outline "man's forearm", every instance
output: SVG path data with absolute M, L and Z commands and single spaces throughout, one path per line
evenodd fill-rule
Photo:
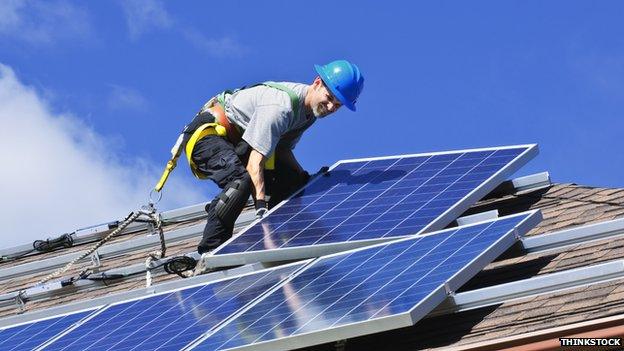
M 249 174 L 255 189 L 254 196 L 256 200 L 264 200 L 265 198 L 264 168 L 265 157 L 256 150 L 252 149 L 249 158 L 246 169 Z

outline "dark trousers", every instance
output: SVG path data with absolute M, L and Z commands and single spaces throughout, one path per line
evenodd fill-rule
M 218 185 L 225 192 L 231 182 L 248 177 L 245 167 L 249 154 L 249 147 L 244 141 L 235 146 L 223 137 L 212 135 L 199 140 L 195 145 L 192 157 L 199 170 Z M 265 193 L 271 197 L 269 204 L 271 208 L 288 197 L 306 183 L 308 178 L 299 174 L 282 163 L 277 159 L 274 171 L 265 171 Z M 245 204 L 241 203 L 240 208 L 232 209 L 237 215 L 227 223 L 217 216 L 215 208 L 222 194 L 217 195 L 206 208 L 207 214 L 207 222 L 203 233 L 203 237 L 197 249 L 200 254 L 214 249 L 230 238 L 232 235 L 235 219 L 242 210 Z M 248 193 L 243 195 L 247 198 L 252 194 Z
M 211 135 L 201 139 L 195 145 L 192 156 L 193 160 L 201 172 L 223 189 L 230 183 L 234 181 L 243 179 L 247 174 L 244 164 L 246 156 L 244 151 L 239 157 L 236 149 L 227 139 L 215 135 Z M 216 215 L 215 207 L 219 200 L 219 195 L 206 206 L 207 216 L 207 222 L 203 233 L 203 237 L 198 247 L 198 251 L 200 254 L 211 250 L 217 247 L 232 236 L 235 217 L 228 223 L 226 223 Z M 233 210 L 239 214 L 245 204 L 243 202 L 240 208 Z M 249 197 L 249 192 L 245 197 Z

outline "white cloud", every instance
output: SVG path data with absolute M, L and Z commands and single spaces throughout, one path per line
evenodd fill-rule
M 123 110 L 146 111 L 148 107 L 148 103 L 144 96 L 138 91 L 134 89 L 117 85 L 111 85 L 111 91 L 108 100 L 108 107 L 113 110 Z
M 24 0 L 7 0 L 0 3 L 0 32 L 10 31 L 18 26 L 21 21 L 21 17 L 18 12 L 22 9 L 25 4 Z
M 165 8 L 163 3 L 157 0 L 122 0 L 121 4 L 125 14 L 131 40 L 136 40 L 144 34 L 150 31 L 160 29 L 167 29 L 171 27 L 173 22 Z
M 201 51 L 203 51 L 212 56 L 221 58 L 226 57 L 241 57 L 249 51 L 235 40 L 229 37 L 220 38 L 220 39 L 209 38 L 205 36 L 199 31 L 191 29 L 183 29 L 183 34 L 188 41 Z
M 79 119 L 69 114 L 55 114 L 37 92 L 19 81 L 11 68 L 0 64 L 0 159 L 3 167 L 0 176 L 0 183 L 2 228 L 0 234 L 2 248 L 12 246 L 74 230 L 78 228 L 119 219 L 146 202 L 148 192 L 160 175 L 161 165 L 155 166 L 140 158 L 124 160 L 116 156 L 114 145 Z M 169 181 L 161 208 L 179 207 L 203 201 L 199 184 L 187 184 L 179 178 L 173 177 Z
M 61 40 L 67 40 L 86 39 L 91 37 L 92 30 L 88 13 L 83 9 L 63 0 L 57 1 L 6 0 L 2 0 L 0 4 L 0 35 L 16 40 L 23 41 L 33 44 L 51 44 Z
M 249 50 L 233 38 L 228 36 L 216 39 L 207 36 L 194 28 L 182 25 L 165 9 L 163 2 L 156 0 L 121 0 L 121 4 L 126 17 L 130 38 L 133 40 L 137 40 L 143 35 L 151 31 L 158 30 L 170 29 L 178 31 L 185 39 L 199 50 L 206 53 L 211 56 L 220 58 L 227 57 L 243 57 Z

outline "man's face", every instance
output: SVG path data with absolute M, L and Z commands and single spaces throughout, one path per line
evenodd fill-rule
M 313 98 L 311 102 L 311 106 L 314 116 L 318 118 L 322 118 L 336 111 L 341 107 L 341 103 L 337 100 L 331 92 L 325 85 L 320 78 L 316 78 L 312 86 Z

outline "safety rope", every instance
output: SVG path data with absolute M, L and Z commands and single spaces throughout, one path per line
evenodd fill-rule
M 57 238 L 44 240 L 35 240 L 33 243 L 33 250 L 40 252 L 48 252 L 53 251 L 60 248 L 67 248 L 72 247 L 74 243 L 74 239 L 71 235 L 66 233 L 62 235 Z
M 155 253 L 160 255 L 160 258 L 164 258 L 166 255 L 166 244 L 164 236 L 164 232 L 162 228 L 162 224 L 163 224 L 161 215 L 158 213 L 154 212 L 149 216 L 152 218 L 154 225 L 155 223 L 155 228 L 154 228 L 158 233 L 160 241 L 161 247 L 160 251 L 155 251 Z
M 160 258 L 161 259 L 166 256 L 166 245 L 164 236 L 164 232 L 162 228 L 163 221 L 162 220 L 162 216 L 154 210 L 150 215 L 151 220 L 154 227 L 150 228 L 154 231 L 157 231 L 159 236 L 161 246 L 160 250 L 156 250 L 148 254 L 145 264 L 146 272 L 146 287 L 150 287 L 152 284 L 152 270 L 157 267 L 152 267 L 152 261 L 156 261 Z M 153 209 L 153 202 L 150 201 L 149 208 Z
M 158 258 L 152 254 L 149 254 L 148 257 L 145 262 L 146 274 L 146 287 L 150 287 L 152 284 L 152 275 L 151 271 L 156 267 L 152 267 L 152 261 L 157 260 Z
M 74 238 L 71 233 L 67 233 L 55 238 L 43 240 L 35 240 L 32 245 L 34 249 L 23 252 L 20 254 L 12 256 L 0 256 L 0 262 L 13 261 L 36 252 L 47 253 L 58 249 L 65 248 L 71 248 L 74 244 Z
M 193 271 L 192 270 L 196 268 L 197 262 L 194 258 L 187 256 L 178 256 L 172 258 L 165 263 L 163 269 L 169 274 L 176 274 L 183 278 L 187 278 L 193 275 Z
M 122 231 L 129 225 L 136 220 L 142 215 L 148 215 L 151 219 L 156 209 L 150 204 L 147 208 L 135 212 L 131 212 L 128 216 L 115 230 L 110 233 L 99 242 L 83 253 L 68 263 L 63 267 L 51 273 L 38 282 L 37 285 L 43 284 L 57 277 L 66 272 L 77 262 L 86 258 L 111 239 Z M 164 237 L 161 234 L 161 246 L 164 241 Z

